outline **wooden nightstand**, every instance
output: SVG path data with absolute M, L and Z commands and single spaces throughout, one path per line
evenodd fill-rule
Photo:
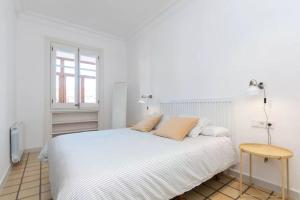
M 243 168 L 243 153 L 249 153 L 249 167 L 250 185 L 252 182 L 252 155 L 258 156 L 263 158 L 276 159 L 280 160 L 281 162 L 281 169 L 282 189 L 281 187 L 282 199 L 284 200 L 289 193 L 289 160 L 293 155 L 292 151 L 291 151 L 287 149 L 272 145 L 262 144 L 241 144 L 240 147 L 240 195 L 242 195 L 243 187 L 243 174 L 242 176 Z M 287 194 L 285 197 L 285 184 L 287 187 Z

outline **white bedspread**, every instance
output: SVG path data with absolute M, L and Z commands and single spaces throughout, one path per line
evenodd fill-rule
M 235 151 L 230 139 L 226 137 L 220 137 L 200 136 L 196 138 L 187 138 L 181 142 L 152 135 L 153 134 L 138 132 L 128 129 L 116 129 L 118 130 L 99 131 L 67 135 L 54 138 L 49 144 L 48 151 L 49 174 L 53 198 L 59 200 L 121 200 L 132 199 L 165 200 L 170 199 L 187 191 L 207 180 L 216 174 L 225 170 L 235 163 L 237 159 Z

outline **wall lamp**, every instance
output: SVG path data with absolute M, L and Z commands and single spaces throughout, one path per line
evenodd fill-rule
M 266 93 L 265 86 L 263 82 L 258 82 L 257 80 L 253 79 L 251 80 L 250 81 L 248 90 L 248 94 L 252 96 L 256 96 L 259 95 L 261 90 L 263 90 L 264 94 L 264 104 L 268 103 L 267 102 Z
M 254 79 L 250 80 L 248 90 L 248 95 L 253 96 L 261 95 L 260 94 L 263 89 L 264 101 L 264 111 L 266 119 L 266 127 L 268 135 L 268 144 L 271 144 L 271 141 L 270 128 L 272 125 L 272 123 L 269 123 L 269 119 L 268 115 L 266 111 L 266 106 L 267 102 L 266 91 L 265 86 L 263 82 L 258 82 L 257 80 Z
M 151 95 L 141 95 L 141 96 L 138 102 L 142 104 L 147 104 L 147 110 L 149 110 L 149 100 L 153 98 L 153 96 Z

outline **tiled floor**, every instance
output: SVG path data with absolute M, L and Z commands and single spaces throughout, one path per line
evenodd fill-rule
M 50 192 L 50 186 L 48 178 L 48 164 L 42 163 L 37 159 L 38 153 L 28 153 L 23 156 L 22 161 L 18 165 L 14 166 L 9 176 L 5 186 L 0 193 L 0 200 L 14 200 L 18 199 L 31 200 L 46 200 L 51 199 Z
M 48 177 L 48 166 L 46 163 L 42 163 L 37 159 L 38 153 L 31 153 L 24 155 L 21 163 L 13 167 L 12 171 L 4 188 L 0 193 L 0 200 L 15 200 L 19 199 L 30 200 L 47 200 L 51 199 L 50 188 Z M 234 178 L 222 175 L 218 179 L 214 178 L 193 189 L 193 190 L 185 194 L 185 200 L 190 200 L 263 200 L 279 199 L 275 193 L 269 190 L 252 186 L 244 185 L 244 194 L 242 198 L 239 197 L 239 182 Z

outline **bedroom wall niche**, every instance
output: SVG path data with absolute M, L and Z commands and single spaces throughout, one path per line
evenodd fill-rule
M 300 165 L 299 153 L 300 148 L 295 139 L 299 137 L 300 124 L 298 122 L 298 116 L 300 112 L 300 93 L 300 82 L 299 78 L 300 70 L 299 62 L 300 44 L 300 29 L 299 12 L 300 2 L 295 0 L 284 1 L 276 0 L 269 1 L 249 0 L 244 1 L 200 0 L 191 0 L 169 9 L 160 17 L 134 35 L 128 43 L 128 84 L 129 88 L 128 119 L 128 125 L 137 121 L 143 116 L 145 110 L 136 102 L 139 96 L 141 86 L 148 85 L 149 80 L 154 103 L 166 99 L 176 100 L 187 99 L 230 98 L 234 100 L 234 116 L 235 122 L 233 136 L 237 148 L 240 143 L 248 142 L 267 143 L 267 137 L 266 130 L 251 127 L 251 120 L 265 120 L 263 110 L 263 97 L 249 98 L 247 92 L 249 81 L 254 78 L 262 81 L 266 84 L 268 100 L 271 105 L 270 120 L 275 126 L 271 131 L 273 144 L 289 148 L 294 151 L 295 155 L 290 161 L 291 190 L 300 193 L 299 169 Z M 254 161 L 253 171 L 255 177 L 271 184 L 280 185 L 279 167 L 276 162 L 265 163 L 260 159 Z M 147 78 L 142 77 L 147 73 Z
M 98 111 L 86 111 L 82 110 L 84 111 L 52 111 L 52 127 L 51 136 L 54 137 L 63 134 L 67 134 L 79 132 L 90 131 L 94 131 L 99 129 L 100 128 Z

